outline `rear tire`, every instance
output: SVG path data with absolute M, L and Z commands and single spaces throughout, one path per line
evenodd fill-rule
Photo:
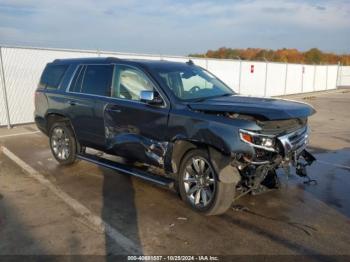
M 50 145 L 51 151 L 56 160 L 62 165 L 69 165 L 74 163 L 76 159 L 77 149 L 77 142 L 74 133 L 72 129 L 68 123 L 63 121 L 61 122 L 56 122 L 51 125 L 49 135 Z
M 219 181 L 217 174 L 211 163 L 208 153 L 204 150 L 194 149 L 186 153 L 181 163 L 178 181 L 179 192 L 182 199 L 184 201 L 188 204 L 196 211 L 206 215 L 217 215 L 225 213 L 231 206 L 235 195 L 235 184 L 231 183 L 224 183 Z

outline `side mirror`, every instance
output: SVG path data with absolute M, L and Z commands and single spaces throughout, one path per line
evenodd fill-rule
M 140 93 L 140 101 L 146 103 L 150 105 L 161 105 L 163 104 L 163 100 L 162 99 L 157 92 L 146 90 L 142 90 Z

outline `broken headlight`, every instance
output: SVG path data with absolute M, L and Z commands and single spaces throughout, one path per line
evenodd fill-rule
M 276 151 L 275 149 L 275 145 L 276 141 L 275 140 L 275 136 L 269 135 L 265 135 L 245 130 L 239 130 L 240 138 L 242 141 L 247 143 L 253 146 L 254 147 L 264 149 L 268 151 Z

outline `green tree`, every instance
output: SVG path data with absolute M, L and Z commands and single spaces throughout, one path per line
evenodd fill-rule
M 319 49 L 315 48 L 313 48 L 304 53 L 305 56 L 305 59 L 306 63 L 311 64 L 319 64 L 321 63 L 323 59 L 322 58 L 323 54 L 322 53 Z

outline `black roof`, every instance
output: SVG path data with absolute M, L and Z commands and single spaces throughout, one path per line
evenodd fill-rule
M 186 63 L 163 60 L 158 60 L 136 59 L 122 59 L 114 57 L 92 57 L 88 58 L 77 58 L 61 59 L 57 59 L 52 62 L 55 64 L 88 64 L 95 63 L 93 64 L 106 63 L 117 63 L 124 62 L 132 64 L 132 63 L 141 65 L 146 66 L 158 66 L 183 65 Z

